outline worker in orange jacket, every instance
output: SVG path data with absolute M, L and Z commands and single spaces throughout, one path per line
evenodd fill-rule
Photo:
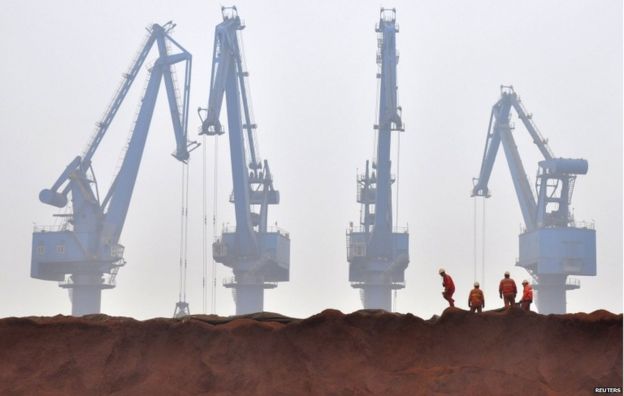
M 439 273 L 443 280 L 442 286 L 444 287 L 444 291 L 442 292 L 443 298 L 449 302 L 449 307 L 454 307 L 454 300 L 452 296 L 455 290 L 455 286 L 453 281 L 451 277 L 447 274 L 443 268 L 439 268 Z
M 499 294 L 500 298 L 504 298 L 504 303 L 505 309 L 507 309 L 514 305 L 517 292 L 517 288 L 515 282 L 510 277 L 509 271 L 504 272 L 504 277 L 501 281 L 499 285 Z
M 530 311 L 530 306 L 532 302 L 533 298 L 533 291 L 532 287 L 528 281 L 524 279 L 522 283 L 523 287 L 523 295 L 521 300 L 520 301 L 521 308 L 526 311 Z
M 468 305 L 472 314 L 476 311 L 479 313 L 481 313 L 485 303 L 483 291 L 480 288 L 479 282 L 475 282 L 474 287 L 469 294 Z

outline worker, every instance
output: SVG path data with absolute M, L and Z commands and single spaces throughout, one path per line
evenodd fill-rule
M 483 291 L 480 288 L 479 282 L 474 282 L 474 287 L 469 294 L 468 305 L 470 309 L 471 313 L 473 313 L 476 311 L 481 314 L 483 308 L 485 304 Z
M 522 281 L 523 289 L 523 295 L 521 300 L 520 301 L 521 308 L 526 311 L 530 311 L 530 306 L 532 302 L 533 298 L 533 291 L 532 287 L 526 279 Z
M 504 305 L 505 309 L 507 309 L 514 305 L 516 297 L 517 292 L 517 288 L 515 282 L 510 277 L 509 271 L 504 272 L 504 277 L 501 281 L 499 285 L 499 296 L 504 299 Z
M 444 268 L 439 268 L 439 273 L 443 280 L 442 286 L 444 287 L 444 291 L 442 292 L 443 298 L 449 302 L 449 307 L 454 307 L 454 300 L 452 296 L 455 290 L 455 286 L 453 281 L 451 277 L 446 273 Z

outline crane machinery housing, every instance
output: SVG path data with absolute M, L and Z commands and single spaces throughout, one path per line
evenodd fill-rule
M 277 205 L 280 200 L 279 192 L 274 189 L 272 176 L 267 160 L 261 160 L 256 143 L 255 131 L 257 127 L 253 120 L 247 79 L 248 73 L 244 64 L 240 34 L 245 25 L 241 23 L 236 7 L 222 7 L 223 21 L 216 26 L 214 40 L 212 67 L 208 107 L 198 111 L 204 115 L 200 134 L 215 136 L 225 133 L 219 119 L 224 98 L 226 103 L 233 190 L 230 200 L 234 205 L 236 225 L 234 229 L 226 228 L 213 244 L 213 259 L 233 269 L 234 277 L 224 282 L 224 286 L 233 289 L 237 315 L 264 311 L 264 289 L 276 288 L 278 282 L 289 281 L 290 253 L 290 240 L 288 232 L 267 227 L 269 205 Z
M 164 80 L 176 142 L 175 159 L 184 162 L 188 160 L 190 151 L 198 145 L 187 140 L 187 127 L 192 55 L 169 35 L 175 24 L 169 22 L 163 25 L 154 24 L 148 28 L 148 37 L 122 82 L 103 118 L 97 125 L 96 131 L 84 154 L 73 159 L 50 189 L 43 189 L 39 195 L 40 202 L 59 208 L 66 208 L 70 194 L 72 214 L 63 214 L 64 222 L 60 227 L 36 228 L 33 233 L 32 248 L 31 277 L 44 280 L 59 281 L 61 287 L 69 290 L 72 303 L 72 314 L 76 316 L 100 312 L 102 290 L 115 287 L 115 278 L 119 268 L 126 263 L 123 257 L 124 247 L 119 241 L 135 184 L 161 81 Z M 158 58 L 151 67 L 148 81 L 137 117 L 121 165 L 107 194 L 101 199 L 92 163 L 92 158 L 124 100 L 132 84 L 154 45 L 158 48 Z M 185 76 L 181 108 L 171 65 L 181 62 L 185 63 Z
M 404 287 L 404 272 L 409 262 L 409 236 L 407 229 L 401 230 L 393 228 L 392 203 L 392 184 L 396 181 L 391 173 L 391 132 L 404 130 L 401 114 L 401 108 L 397 103 L 397 70 L 398 56 L 396 48 L 396 35 L 398 31 L 395 9 L 387 9 L 381 8 L 380 19 L 376 27 L 378 47 L 377 56 L 378 71 L 377 77 L 380 81 L 378 119 L 375 128 L 377 130 L 376 157 L 371 170 L 367 160 L 364 174 L 357 177 L 357 202 L 361 204 L 360 227 L 355 228 L 351 226 L 347 233 L 347 259 L 349 263 L 349 277 L 352 287 L 361 289 L 363 308 L 391 310 L 391 291 Z
M 526 228 L 519 236 L 519 257 L 517 265 L 526 269 L 534 279 L 537 296 L 536 304 L 539 312 L 545 314 L 566 312 L 566 290 L 578 289 L 581 285 L 577 280 L 567 279 L 569 275 L 596 276 L 596 234 L 592 225 L 576 224 L 570 209 L 572 195 L 577 175 L 585 175 L 588 170 L 588 162 L 583 159 L 572 159 L 555 157 L 546 140 L 542 136 L 523 106 L 518 96 L 511 86 L 502 86 L 500 98 L 492 108 L 479 178 L 475 179 L 472 196 L 490 197 L 488 183 L 499 146 L 502 143 Z M 513 127 L 510 121 L 510 112 L 513 108 L 529 133 L 544 159 L 539 162 L 534 195 L 512 134 Z

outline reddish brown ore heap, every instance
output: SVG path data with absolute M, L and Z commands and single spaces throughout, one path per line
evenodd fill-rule
M 150 395 L 197 394 L 224 395 L 345 395 L 377 394 L 381 395 L 478 394 L 561 395 L 592 394 L 595 386 L 622 387 L 622 316 L 603 311 L 575 314 L 543 316 L 514 309 L 508 312 L 488 312 L 476 315 L 451 307 L 439 318 L 424 320 L 409 314 L 403 315 L 377 311 L 360 311 L 346 315 L 330 309 L 303 321 L 267 313 L 231 318 L 198 315 L 180 320 L 156 319 L 144 321 L 100 315 L 77 318 L 60 316 L 47 318 L 8 318 L 0 320 L 0 394 L 84 395 L 89 394 Z

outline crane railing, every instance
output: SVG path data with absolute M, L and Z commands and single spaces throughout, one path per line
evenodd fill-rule
M 366 228 L 364 226 L 360 226 L 352 225 L 354 226 L 349 226 L 347 233 L 347 238 L 349 233 L 362 233 L 366 232 Z M 391 230 L 392 233 L 409 233 L 409 227 L 407 226 L 393 226 Z M 371 228 L 374 228 L 374 225 L 372 225 Z
M 289 236 L 289 232 L 282 228 L 278 226 L 272 225 L 274 226 L 267 226 L 267 228 L 266 232 L 269 233 L 277 233 L 288 237 Z M 236 225 L 226 224 L 222 226 L 222 233 L 235 233 L 236 231 Z
M 66 231 L 70 231 L 73 229 L 72 228 L 70 224 L 71 223 L 65 222 L 64 223 L 56 225 L 36 225 L 38 224 L 33 225 L 33 232 L 49 232 Z

